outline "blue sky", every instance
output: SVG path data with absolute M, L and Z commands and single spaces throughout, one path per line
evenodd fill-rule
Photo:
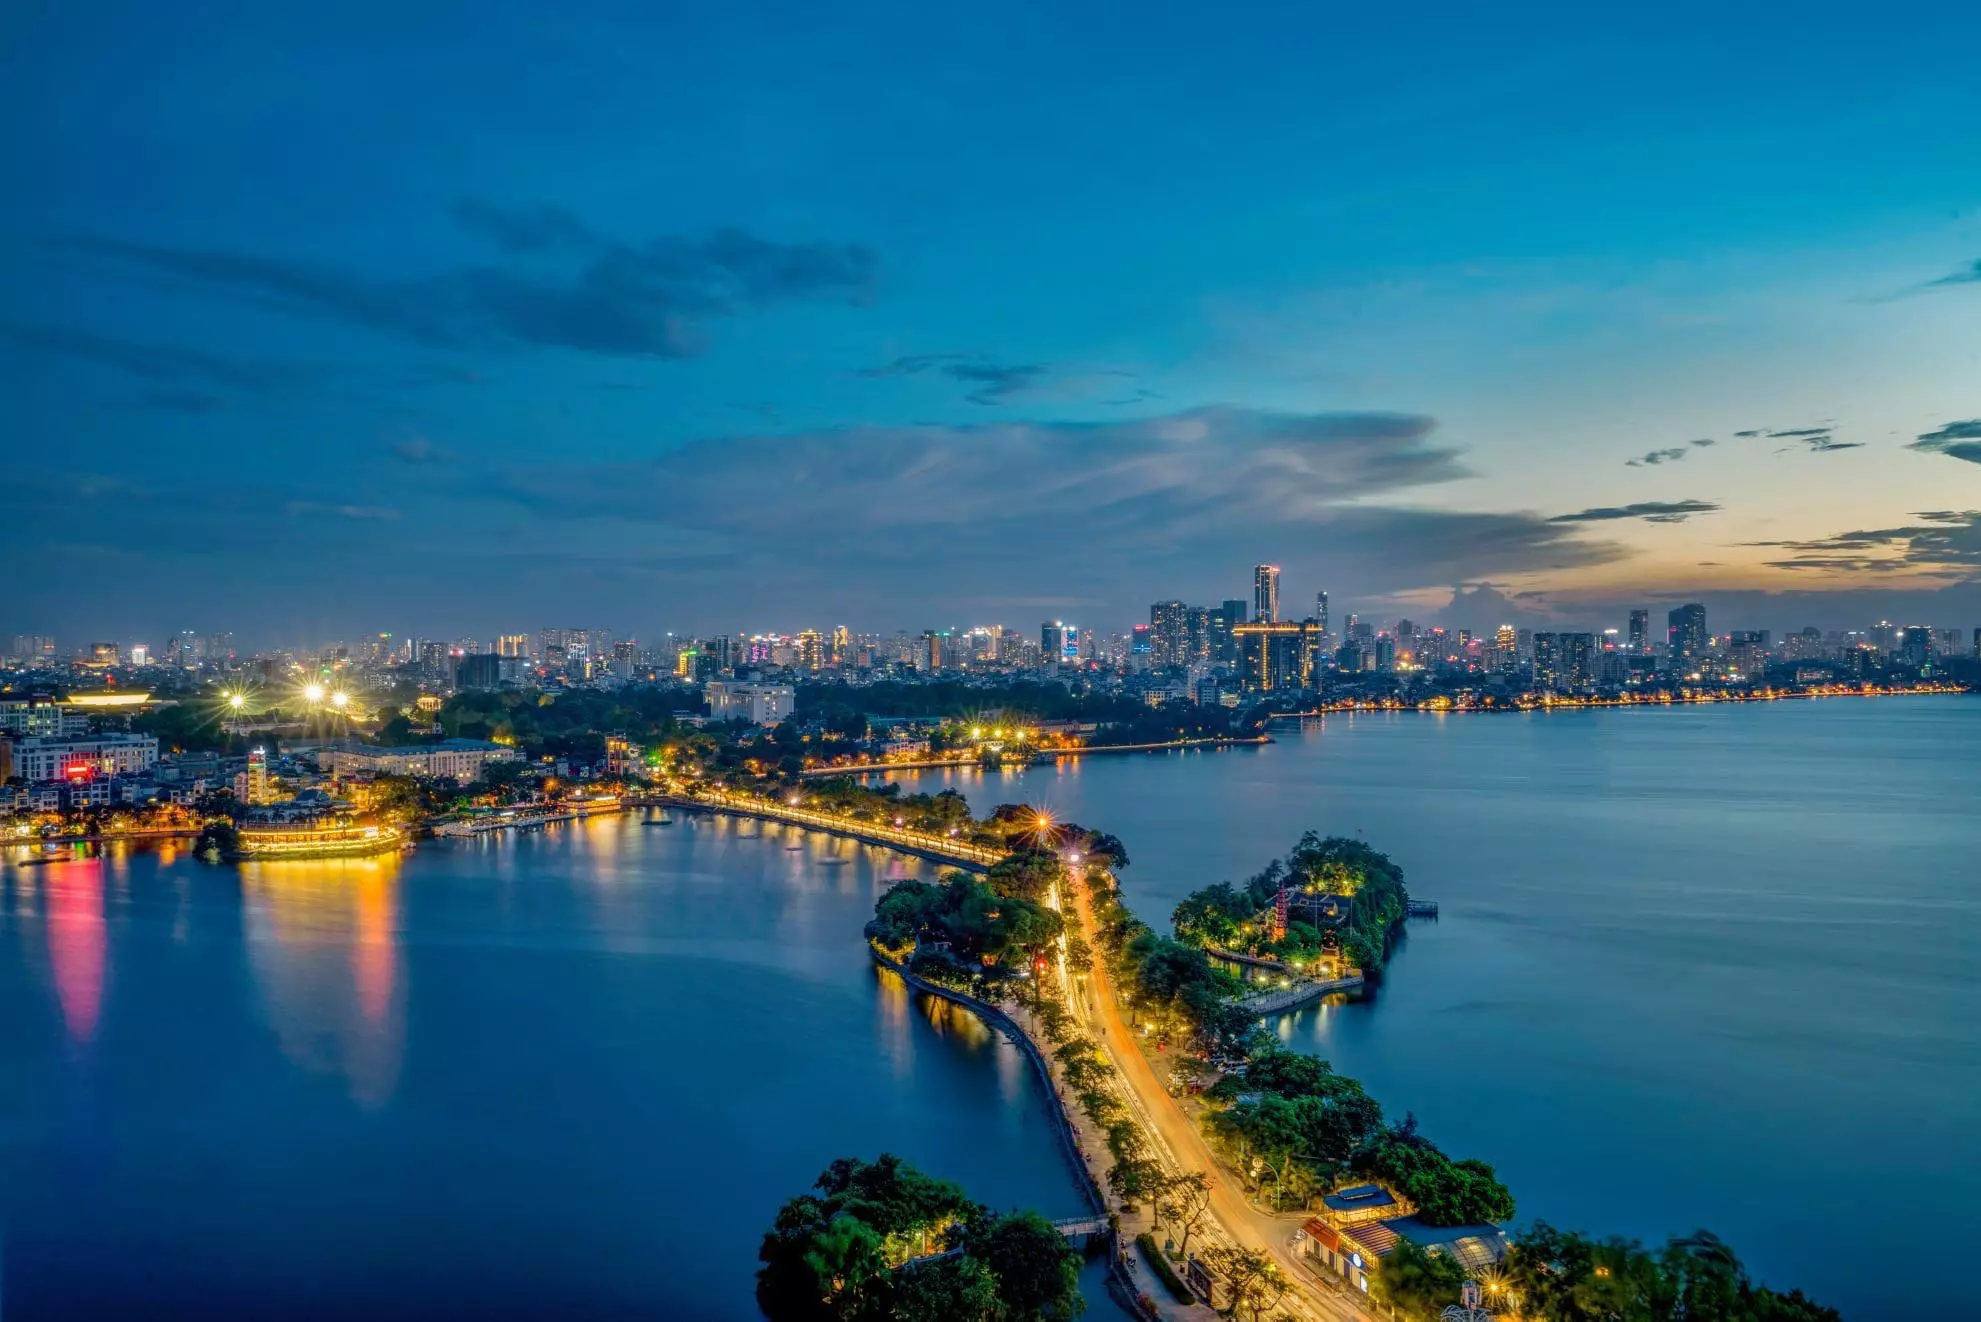
M 0 160 L 14 184 L 0 259 L 0 359 L 10 456 L 1 549 L 20 566 L 0 628 L 138 637 L 194 626 L 295 643 L 377 628 L 487 633 L 562 619 L 634 630 L 1031 624 L 1043 613 L 1122 627 L 1156 598 L 1233 596 L 1258 558 L 1285 564 L 1289 591 L 1423 617 L 1463 590 L 1463 612 L 1608 623 L 1625 605 L 1704 597 L 1726 625 L 1847 624 L 1882 615 L 1981 625 L 1981 97 L 1973 7 L 1432 8 L 1021 6 L 942 13 L 924 6 L 609 5 L 557 6 L 19 5 L 0 21 Z

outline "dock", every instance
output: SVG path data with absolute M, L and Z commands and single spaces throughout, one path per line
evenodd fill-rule
M 1431 901 L 1409 901 L 1406 905 L 1406 916 L 1413 918 L 1423 917 L 1435 919 L 1439 917 L 1439 906 L 1437 902 Z

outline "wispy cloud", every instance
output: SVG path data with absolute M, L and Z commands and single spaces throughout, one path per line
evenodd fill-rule
M 1792 553 L 1785 558 L 1767 562 L 1774 567 L 1793 570 L 1824 571 L 1882 576 L 1904 571 L 1969 574 L 1981 567 L 1981 511 L 1917 511 L 1918 524 L 1886 528 L 1850 531 L 1819 539 L 1750 542 L 1744 545 L 1779 549 Z
M 1907 448 L 1916 451 L 1941 454 L 1970 462 L 1981 463 L 1981 418 L 1949 422 L 1937 430 L 1919 435 Z
M 1628 467 L 1658 466 L 1668 462 L 1676 462 L 1684 459 L 1690 452 L 1690 446 L 1673 446 L 1651 451 L 1625 462 Z
M 414 437 L 393 443 L 390 448 L 393 454 L 406 463 L 417 465 L 426 465 L 452 462 L 456 457 L 455 453 L 438 446 L 426 437 Z
M 1946 275 L 1919 283 L 1870 300 L 1874 302 L 1887 302 L 1947 288 L 1981 285 L 1981 259 L 1977 259 Z
M 1597 507 L 1553 517 L 1550 523 L 1585 523 L 1632 520 L 1663 524 L 1682 523 L 1695 515 L 1720 511 L 1723 507 L 1717 503 L 1693 499 L 1672 502 L 1640 502 L 1618 507 Z
M 234 358 L 177 345 L 128 340 L 74 327 L 40 324 L 0 323 L 0 345 L 22 353 L 58 356 L 102 366 L 150 382 L 179 386 L 194 385 L 250 393 L 265 393 L 313 381 L 320 375 L 318 369 L 302 364 Z
M 709 319 L 786 302 L 819 299 L 858 300 L 872 293 L 879 263 L 872 250 L 853 244 L 776 242 L 731 227 L 700 238 L 660 237 L 636 244 L 603 239 L 561 210 L 514 212 L 468 203 L 458 218 L 512 256 L 547 254 L 578 258 L 561 273 L 549 273 L 538 263 L 464 267 L 422 278 L 386 279 L 315 262 L 240 252 L 178 248 L 89 237 L 61 239 L 52 246 L 111 267 L 162 276 L 180 288 L 232 298 L 256 307 L 366 328 L 428 345 L 455 348 L 553 347 L 610 356 L 685 357 L 700 351 L 699 325 Z

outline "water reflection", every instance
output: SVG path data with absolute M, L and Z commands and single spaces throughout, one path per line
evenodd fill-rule
M 377 858 L 272 862 L 244 865 L 241 870 L 250 961 L 270 1020 L 285 1055 L 302 1068 L 343 1076 L 353 1099 L 366 1107 L 382 1106 L 395 1090 L 404 1047 L 404 1009 L 399 970 L 398 855 Z
M 72 1041 L 81 1046 L 94 1038 L 101 1010 L 106 970 L 107 938 L 104 917 L 104 870 L 100 859 L 70 861 L 46 869 L 44 902 L 50 961 L 60 1006 Z

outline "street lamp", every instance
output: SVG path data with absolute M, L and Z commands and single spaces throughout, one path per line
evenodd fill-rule
M 305 685 L 302 691 L 302 695 L 306 701 L 312 704 L 317 704 L 322 702 L 326 695 L 326 691 L 321 683 L 312 682 Z
M 348 693 L 340 690 L 332 694 L 330 699 L 333 706 L 341 710 L 348 707 L 350 700 Z
M 244 708 L 246 701 L 245 695 L 239 692 L 234 692 L 226 695 L 227 704 L 233 710 L 238 711 Z

